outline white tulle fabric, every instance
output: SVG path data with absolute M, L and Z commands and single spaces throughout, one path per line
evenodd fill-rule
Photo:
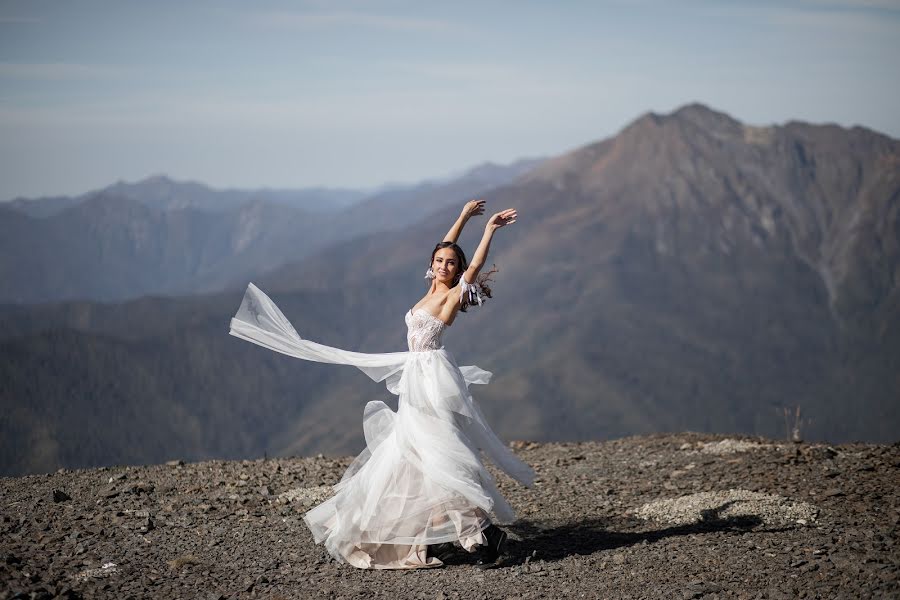
M 271 299 L 251 283 L 230 326 L 230 334 L 282 353 L 307 360 L 356 366 L 375 381 L 384 381 L 389 391 L 400 396 L 396 413 L 380 400 L 366 403 L 362 422 L 367 447 L 356 457 L 334 488 L 335 495 L 303 516 L 317 543 L 323 543 L 335 559 L 362 568 L 411 568 L 441 566 L 439 559 L 426 557 L 426 545 L 457 540 L 470 552 L 485 541 L 482 532 L 491 522 L 508 523 L 515 519 L 514 511 L 499 492 L 494 479 L 484 466 L 479 450 L 498 467 L 525 486 L 532 486 L 535 473 L 494 434 L 467 388 L 471 384 L 487 384 L 492 374 L 474 366 L 458 367 L 450 354 L 440 345 L 445 323 L 423 310 L 406 313 L 409 352 L 370 354 L 346 351 L 302 339 Z

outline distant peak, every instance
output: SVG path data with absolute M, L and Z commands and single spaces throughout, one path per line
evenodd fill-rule
M 149 176 L 144 179 L 137 182 L 139 184 L 173 184 L 176 182 L 165 174 L 155 174 Z
M 723 112 L 717 111 L 704 104 L 697 102 L 692 102 L 682 106 L 673 111 L 672 116 L 695 116 L 714 117 L 718 118 L 725 117 L 731 118 Z
M 469 168 L 465 173 L 465 175 L 476 175 L 480 173 L 489 172 L 500 168 L 502 166 L 490 161 L 486 161 Z
M 682 106 L 671 113 L 670 117 L 690 122 L 699 126 L 710 129 L 727 128 L 731 129 L 742 124 L 726 113 L 712 109 L 705 105 L 696 102 Z
M 625 128 L 624 132 L 645 136 L 648 131 L 661 126 L 672 125 L 686 125 L 698 128 L 715 135 L 729 137 L 739 134 L 742 130 L 742 123 L 726 113 L 715 110 L 699 102 L 694 102 L 682 106 L 667 114 L 648 112 L 638 118 Z
M 699 102 L 694 102 L 682 106 L 667 114 L 663 113 L 647 112 L 634 121 L 634 124 L 645 122 L 651 122 L 655 124 L 671 120 L 676 120 L 687 121 L 704 126 L 712 126 L 725 123 L 730 125 L 741 124 L 727 113 L 715 110 Z
M 118 189 L 149 185 L 156 186 L 162 185 L 169 186 L 177 183 L 165 174 L 155 174 L 132 182 L 120 179 L 105 189 Z

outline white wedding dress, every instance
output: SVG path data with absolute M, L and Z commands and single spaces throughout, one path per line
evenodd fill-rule
M 389 391 L 400 396 L 396 413 L 380 400 L 366 403 L 363 420 L 366 448 L 356 457 L 335 487 L 333 496 L 303 516 L 317 543 L 323 543 L 334 559 L 359 567 L 393 569 L 441 566 L 441 560 L 426 556 L 426 545 L 457 541 L 470 552 L 486 541 L 482 532 L 491 522 L 508 523 L 515 520 L 515 513 L 499 492 L 494 480 L 483 464 L 479 450 L 498 467 L 525 486 L 532 486 L 535 473 L 495 435 L 468 391 L 469 384 L 487 384 L 492 374 L 474 366 L 459 367 L 440 343 L 446 324 L 422 309 L 406 313 L 409 351 L 370 355 L 338 349 L 302 339 L 271 299 L 251 283 L 230 326 L 230 334 L 282 353 L 307 360 L 356 366 L 376 381 L 385 381 Z M 463 293 L 476 293 L 475 287 L 463 282 Z

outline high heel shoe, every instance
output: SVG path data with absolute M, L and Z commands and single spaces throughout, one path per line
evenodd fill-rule
M 446 562 L 447 559 L 456 553 L 456 547 L 451 541 L 443 543 L 428 545 L 427 548 L 426 558 L 434 557 L 442 562 Z
M 491 568 L 495 566 L 498 558 L 504 552 L 508 536 L 506 532 L 492 524 L 483 531 L 487 542 L 486 547 L 481 551 L 481 555 L 476 564 L 478 568 Z

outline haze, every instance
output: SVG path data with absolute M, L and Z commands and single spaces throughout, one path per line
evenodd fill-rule
M 894 105 L 900 93 L 895 61 L 900 51 L 900 3 L 895 1 L 719 2 L 708 1 L 502 2 L 417 3 L 384 0 L 379 2 L 0 2 L 0 197 L 76 194 L 120 180 L 136 180 L 158 172 L 219 187 L 367 187 L 446 174 L 483 161 L 507 162 L 520 157 L 552 154 L 607 136 L 646 110 L 665 112 L 691 101 L 705 102 L 755 125 L 796 120 L 866 126 L 898 137 L 900 116 Z

